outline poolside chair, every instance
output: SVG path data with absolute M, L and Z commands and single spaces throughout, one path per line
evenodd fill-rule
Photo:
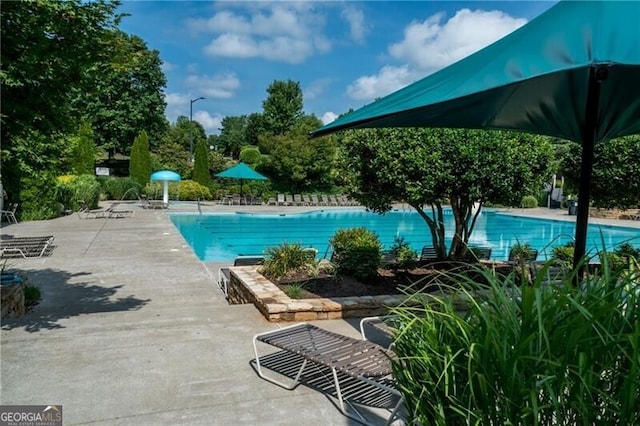
M 302 197 L 302 205 L 306 206 L 310 206 L 311 205 L 311 201 L 309 195 L 305 194 L 303 194 Z
M 274 197 L 270 197 L 267 202 L 267 205 L 277 205 L 276 198 Z
M 26 258 L 41 257 L 50 255 L 54 247 L 52 244 L 55 237 L 52 236 L 43 236 L 41 237 L 24 237 L 4 238 L 0 239 L 0 257 L 7 258 L 12 258 L 19 257 Z
M 403 401 L 402 396 L 395 386 L 392 376 L 391 360 L 397 358 L 393 351 L 375 343 L 350 337 L 329 331 L 308 323 L 302 323 L 257 334 L 253 337 L 254 357 L 257 374 L 262 378 L 286 389 L 291 390 L 298 386 L 302 379 L 308 379 L 310 384 L 325 379 L 333 385 L 338 407 L 344 415 L 360 423 L 370 424 L 362 412 L 356 408 L 355 404 L 388 409 L 390 413 L 385 424 L 391 424 L 398 415 L 398 411 Z M 280 349 L 279 351 L 259 356 L 258 343 Z M 290 379 L 288 383 L 264 373 L 266 368 Z M 317 368 L 306 368 L 310 363 Z M 347 403 L 351 409 L 347 411 Z M 303 376 L 306 371 L 309 375 Z
M 293 206 L 294 204 L 294 200 L 292 195 L 290 194 L 286 194 L 285 197 L 285 205 L 289 206 Z
M 83 200 L 79 200 L 78 202 L 80 206 L 80 210 L 78 211 L 78 215 L 80 219 L 88 219 L 107 218 L 108 214 L 108 209 L 102 208 L 90 209 L 86 202 Z
M 478 262 L 484 260 L 489 260 L 491 256 L 492 250 L 490 247 L 469 247 L 466 256 L 466 260 L 472 262 Z
M 278 194 L 277 197 L 277 204 L 278 206 L 282 206 L 285 205 L 286 201 L 285 196 L 284 194 Z
M 233 266 L 246 266 L 259 265 L 264 262 L 264 256 L 240 256 L 235 258 Z M 227 268 L 220 268 L 218 272 L 218 284 L 221 289 L 226 297 L 228 297 L 228 287 L 230 280 L 230 270 L 227 266 Z
M 294 194 L 293 197 L 294 204 L 297 206 L 301 206 L 302 204 L 302 198 L 301 194 Z
M 311 205 L 314 206 L 319 206 L 320 204 L 320 200 L 319 202 L 318 195 L 316 194 L 312 194 L 311 197 Z
M 331 206 L 338 206 L 339 204 L 337 200 L 335 195 L 329 195 L 329 201 Z
M 13 203 L 9 206 L 9 210 L 0 210 L 0 220 L 4 218 L 6 218 L 9 223 L 18 223 L 17 219 L 15 215 L 16 212 L 18 207 L 18 203 Z
M 125 209 L 119 209 L 116 207 L 120 204 L 118 202 L 114 202 L 110 207 L 106 209 L 106 217 L 109 218 L 120 218 L 133 217 L 135 213 L 133 210 Z
M 419 263 L 428 263 L 433 262 L 438 260 L 438 255 L 436 249 L 432 246 L 424 246 L 422 249 L 419 261 L 421 262 Z
M 330 202 L 328 197 L 326 194 L 322 194 L 321 196 L 321 200 L 320 205 L 325 206 L 329 206 L 330 204 Z

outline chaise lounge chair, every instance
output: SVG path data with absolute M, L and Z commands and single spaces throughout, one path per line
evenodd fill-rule
M 233 266 L 249 266 L 262 264 L 264 261 L 264 256 L 238 256 L 234 261 Z M 229 268 L 220 268 L 218 272 L 218 284 L 221 289 L 226 297 L 228 297 L 228 287 L 230 280 L 230 272 Z
M 18 223 L 17 219 L 15 215 L 16 211 L 17 211 L 18 205 L 17 203 L 12 203 L 9 208 L 8 210 L 0 210 L 0 220 L 4 218 L 6 218 L 9 223 Z
M 54 238 L 53 236 L 31 237 L 16 237 L 8 238 L 4 237 L 0 241 L 0 257 L 7 258 L 13 258 L 20 257 L 25 258 L 40 257 L 50 255 L 54 246 L 52 245 Z
M 320 374 L 333 382 L 338 405 L 344 415 L 363 424 L 370 424 L 354 404 L 367 405 L 366 400 L 373 402 L 379 407 L 383 406 L 391 412 L 385 424 L 390 424 L 396 417 L 403 400 L 392 379 L 391 360 L 396 357 L 392 351 L 372 342 L 353 338 L 329 331 L 307 323 L 302 323 L 275 330 L 257 334 L 253 339 L 256 370 L 260 377 L 286 389 L 291 390 L 298 386 L 308 364 L 313 364 L 321 370 L 329 372 Z M 264 367 L 270 364 L 269 368 L 279 374 L 283 368 L 292 370 L 291 366 L 301 364 L 289 384 L 265 374 Z M 261 356 L 258 352 L 258 342 L 280 349 L 281 351 Z M 352 410 L 347 410 L 347 403 Z

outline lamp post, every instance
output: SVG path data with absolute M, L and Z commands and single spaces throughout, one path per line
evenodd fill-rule
M 206 98 L 202 97 L 198 97 L 198 98 L 190 100 L 189 132 L 189 156 L 190 162 L 194 162 L 193 153 L 193 147 L 192 126 L 192 118 L 193 104 L 199 100 L 202 100 Z

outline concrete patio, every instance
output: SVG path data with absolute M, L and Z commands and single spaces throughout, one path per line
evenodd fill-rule
M 200 262 L 163 211 L 136 209 L 134 218 L 81 220 L 76 214 L 48 221 L 26 222 L 2 226 L 2 234 L 20 236 L 55 235 L 55 248 L 51 257 L 7 260 L 7 266 L 28 276 L 29 282 L 42 290 L 42 302 L 21 318 L 2 320 L 0 395 L 0 404 L 62 404 L 66 425 L 89 424 L 103 425 L 126 424 L 151 425 L 163 424 L 242 425 L 348 425 L 356 423 L 343 416 L 326 394 L 303 385 L 292 391 L 287 391 L 259 378 L 250 362 L 253 357 L 252 335 L 275 328 L 279 324 L 268 323 L 252 305 L 228 305 L 215 282 L 220 264 Z M 326 320 L 317 322 L 319 326 L 355 337 L 359 336 L 358 321 Z M 205 210 L 273 211 L 280 208 L 260 206 L 228 206 L 208 205 Z M 574 220 L 564 212 L 538 209 L 524 214 Z M 640 227 L 640 222 L 601 220 L 600 223 Z M 287 211 L 299 211 L 310 207 L 286 207 Z

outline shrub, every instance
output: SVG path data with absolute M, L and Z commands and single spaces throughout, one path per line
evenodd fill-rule
M 395 349 L 398 358 L 392 362 L 394 377 L 404 397 L 410 424 L 510 424 L 515 425 L 640 424 L 640 356 L 640 292 L 631 279 L 608 270 L 577 287 L 572 285 L 575 275 L 569 274 L 560 286 L 542 285 L 537 277 L 534 285 L 515 289 L 514 275 L 498 276 L 478 267 L 491 286 L 483 291 L 467 276 L 451 275 L 460 290 L 450 297 L 432 296 L 428 299 L 415 300 L 419 307 L 394 309 Z M 460 301 L 465 301 L 467 313 L 459 314 Z
M 31 285 L 25 285 L 24 289 L 25 307 L 28 308 L 32 306 L 37 304 L 41 299 L 41 292 L 39 288 L 35 286 Z
M 382 257 L 381 252 L 382 246 L 376 234 L 364 227 L 356 228 L 341 229 L 336 232 L 330 241 L 334 251 L 332 259 L 337 265 L 338 273 L 350 275 L 360 280 L 367 280 L 377 276 L 377 270 L 380 266 L 382 262 Z
M 173 200 L 185 200 L 194 201 L 198 199 L 211 199 L 211 193 L 209 189 L 191 180 L 184 180 L 179 182 L 169 182 L 169 198 Z M 157 199 L 162 197 L 163 188 L 163 184 L 157 182 L 153 182 L 144 187 L 143 191 L 147 196 L 153 199 Z
M 68 176 L 63 176 L 57 179 L 57 201 L 62 204 L 65 208 L 70 208 L 76 211 L 80 208 L 79 200 L 83 200 L 90 208 L 97 208 L 100 197 L 100 185 L 96 177 L 92 175 L 80 175 L 72 178 Z
M 41 220 L 54 218 L 59 216 L 60 212 L 57 196 L 58 193 L 56 180 L 53 176 L 47 173 L 42 173 L 30 176 L 26 176 L 22 178 L 19 197 L 20 201 L 18 216 L 20 220 Z
M 511 246 L 510 251 L 510 255 L 512 255 L 514 261 L 518 264 L 523 264 L 530 260 L 534 250 L 528 242 L 522 243 L 518 242 Z
M 409 244 L 405 241 L 403 237 L 396 237 L 393 244 L 391 248 L 391 253 L 394 255 L 396 263 L 399 268 L 406 268 L 412 266 L 418 258 L 417 252 L 411 248 Z
M 200 140 L 197 144 L 195 149 L 193 170 L 192 175 L 192 180 L 203 186 L 209 188 L 211 184 L 211 178 L 209 168 L 209 150 L 204 140 Z
M 148 137 L 145 131 L 142 131 L 134 140 L 134 142 L 131 148 L 130 163 L 130 177 L 141 185 L 146 185 L 149 181 L 152 169 L 151 168 L 151 155 L 149 149 L 149 144 Z
M 569 242 L 564 245 L 560 246 L 553 247 L 551 259 L 556 263 L 563 265 L 571 265 L 573 261 L 574 251 L 574 242 Z
M 536 197 L 535 196 L 527 195 L 529 196 L 524 196 L 521 201 L 521 207 L 524 208 L 534 208 L 538 207 L 538 201 Z
M 315 256 L 311 256 L 309 251 L 297 243 L 291 244 L 284 243 L 279 246 L 270 248 L 266 251 L 266 255 L 264 263 L 261 269 L 261 273 L 268 278 L 276 280 L 284 277 L 294 271 L 298 271 L 302 269 L 307 271 L 312 270 L 315 263 Z
M 246 146 L 241 149 L 239 157 L 241 161 L 254 167 L 260 164 L 262 157 L 259 148 L 255 146 Z
M 640 248 L 635 248 L 629 243 L 621 243 L 614 251 L 614 253 L 622 257 L 625 257 L 629 259 L 635 259 L 640 261 Z
M 141 192 L 142 186 L 132 178 L 107 177 L 99 179 L 104 194 L 107 199 L 116 200 L 122 200 L 126 199 L 129 200 L 136 199 Z

